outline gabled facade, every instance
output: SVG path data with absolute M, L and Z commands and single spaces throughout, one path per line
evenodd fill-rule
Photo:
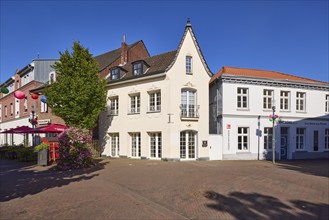
M 190 23 L 188 22 L 177 50 L 135 61 L 112 69 L 119 68 L 118 72 L 113 71 L 114 76 L 110 74 L 108 84 L 108 111 L 100 116 L 99 122 L 100 126 L 100 132 L 104 156 L 171 160 L 184 160 L 209 159 L 208 137 L 209 133 L 208 128 L 209 120 L 208 115 L 209 109 L 208 96 L 208 84 L 211 74 L 199 47 Z
M 272 159 L 272 138 L 273 132 L 272 123 L 269 119 L 271 114 L 273 114 L 273 106 L 275 106 L 275 114 L 279 115 L 279 120 L 275 125 L 274 130 L 276 154 L 276 159 L 292 159 L 329 158 L 329 84 L 327 83 L 295 76 L 272 71 L 257 70 L 244 68 L 224 67 L 210 80 L 210 112 L 209 116 L 210 120 L 210 134 L 221 134 L 223 138 L 222 146 L 223 154 L 223 159 Z

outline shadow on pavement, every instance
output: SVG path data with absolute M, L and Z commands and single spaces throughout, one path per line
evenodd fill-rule
M 319 160 L 297 160 L 283 161 L 279 161 L 277 162 L 277 166 L 284 169 L 288 169 L 306 174 L 312 175 L 325 177 L 329 178 L 329 160 L 327 159 L 323 159 Z
M 30 163 L 24 163 L 15 161 L 7 160 L 0 160 L 0 177 L 1 181 L 0 188 L 0 200 L 1 202 L 36 194 L 51 188 L 64 186 L 74 182 L 89 180 L 99 175 L 97 171 L 104 169 L 105 165 L 110 162 L 102 163 L 104 162 L 97 162 L 93 167 L 77 170 L 73 170 L 65 171 L 57 170 L 56 166 L 44 167 L 39 167 L 34 164 Z
M 264 195 L 258 193 L 254 193 L 232 192 L 226 196 L 213 191 L 206 191 L 203 196 L 214 202 L 206 205 L 206 207 L 222 212 L 228 213 L 237 219 L 248 219 L 252 220 L 257 219 L 305 219 L 309 220 L 316 219 L 329 219 L 329 205 L 321 203 L 321 204 L 310 203 L 310 202 L 296 200 L 290 201 L 290 205 L 284 203 L 275 197 Z

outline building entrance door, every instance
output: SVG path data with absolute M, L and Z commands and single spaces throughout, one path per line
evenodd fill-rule
M 289 136 L 288 134 L 289 128 L 287 127 L 281 127 L 280 132 L 280 159 L 283 160 L 287 160 L 288 146 L 289 141 L 288 140 Z

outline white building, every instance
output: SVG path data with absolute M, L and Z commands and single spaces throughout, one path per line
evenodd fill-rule
M 242 68 L 224 67 L 210 80 L 210 134 L 222 134 L 222 143 L 223 159 L 257 159 L 272 158 L 272 122 L 269 121 L 269 117 L 273 112 L 272 106 L 275 106 L 275 112 L 280 118 L 279 122 L 275 124 L 275 137 L 276 159 L 285 159 L 324 158 L 329 158 L 329 83 L 322 82 L 281 73 L 275 72 Z
M 103 148 L 103 155 L 119 157 L 172 160 L 182 160 L 209 159 L 209 98 L 209 81 L 212 75 L 205 61 L 189 21 L 188 21 L 182 38 L 177 50 L 117 66 L 110 69 L 108 77 L 108 112 L 101 115 L 99 121 L 99 131 Z

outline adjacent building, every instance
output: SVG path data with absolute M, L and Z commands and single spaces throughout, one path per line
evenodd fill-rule
M 210 97 L 209 95 L 210 109 L 209 117 L 210 119 L 209 128 L 211 134 L 218 134 L 222 135 L 222 143 L 223 159 L 268 159 L 272 158 L 273 138 L 273 132 L 275 136 L 276 159 L 284 159 L 329 158 L 329 83 L 314 80 L 272 71 L 257 70 L 253 69 L 229 67 L 225 66 L 216 74 L 212 78 L 210 82 Z M 273 130 L 273 124 L 269 119 L 275 109 L 274 115 L 278 115 L 279 119 Z
M 55 80 L 56 74 L 51 66 L 58 60 L 55 59 L 36 59 L 24 67 L 20 70 L 16 71 L 15 75 L 0 85 L 1 88 L 4 87 L 8 88 L 9 92 L 8 94 L 0 93 L 0 131 L 4 131 L 21 126 L 31 126 L 29 119 L 33 117 L 36 118 L 48 112 L 47 104 L 40 101 L 40 99 L 32 99 L 30 91 L 31 90 L 41 86 L 50 81 Z M 15 145 L 25 143 L 31 145 L 32 140 L 31 135 L 11 134 L 0 134 L 0 145 L 6 145 L 4 144 Z M 18 90 L 25 93 L 25 98 L 21 99 L 14 98 L 14 92 Z M 48 121 L 42 121 L 39 117 L 38 120 L 39 125 L 44 125 L 48 123 Z

